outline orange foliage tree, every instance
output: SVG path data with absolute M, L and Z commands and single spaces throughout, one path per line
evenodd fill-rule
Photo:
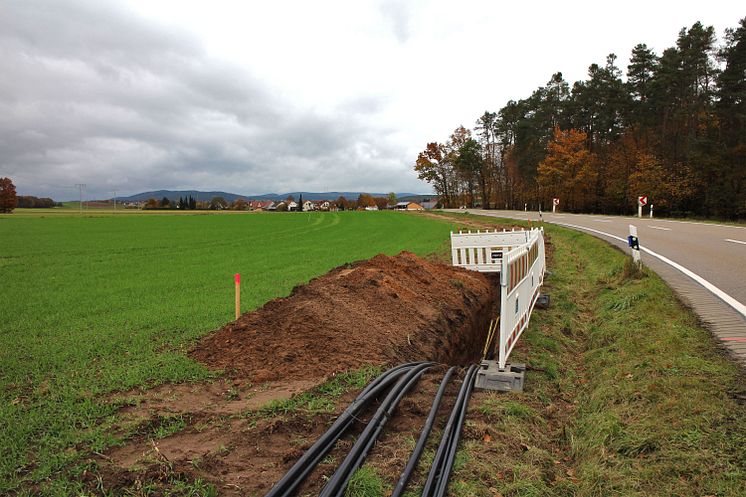
M 553 137 L 547 146 L 548 154 L 538 165 L 537 178 L 540 194 L 546 205 L 551 197 L 558 197 L 563 199 L 563 204 L 570 210 L 577 210 L 589 207 L 594 202 L 598 174 L 596 156 L 587 150 L 587 136 L 584 132 L 572 129 L 564 131 L 555 126 Z

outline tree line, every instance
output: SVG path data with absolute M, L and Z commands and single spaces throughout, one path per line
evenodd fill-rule
M 527 98 L 509 102 L 497 112 L 487 111 L 477 119 L 473 131 L 459 125 L 445 143 L 430 142 L 417 158 L 414 167 L 420 178 L 431 184 L 445 206 L 524 209 L 524 205 L 547 209 L 553 197 L 559 197 L 564 211 L 627 214 L 635 212 L 637 195 L 647 195 L 659 213 L 677 216 L 690 215 L 731 219 L 746 218 L 746 17 L 734 28 L 728 28 L 720 44 L 712 26 L 706 27 L 699 22 L 679 32 L 675 45 L 658 54 L 642 43 L 633 48 L 624 79 L 615 54 L 608 55 L 604 64 L 590 64 L 587 79 L 570 85 L 559 72 Z

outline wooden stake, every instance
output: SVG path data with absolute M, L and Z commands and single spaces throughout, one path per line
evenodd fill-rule
M 235 315 L 236 321 L 240 316 L 240 274 L 238 273 L 234 274 L 235 287 Z

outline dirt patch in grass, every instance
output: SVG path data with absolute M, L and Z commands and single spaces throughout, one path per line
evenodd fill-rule
M 392 364 L 416 360 L 431 360 L 447 363 L 463 363 L 474 357 L 483 339 L 481 331 L 496 313 L 497 282 L 486 275 L 456 268 L 404 252 L 395 257 L 379 255 L 369 260 L 339 267 L 305 285 L 296 287 L 289 297 L 273 300 L 201 340 L 191 353 L 192 357 L 212 368 L 224 369 L 231 376 L 244 377 L 255 383 L 268 381 L 327 376 L 339 371 L 358 368 L 363 364 Z

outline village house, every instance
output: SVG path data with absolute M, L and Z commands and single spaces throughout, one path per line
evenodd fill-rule
M 422 206 L 415 202 L 399 202 L 394 206 L 395 210 L 399 210 L 418 211 L 424 210 Z

